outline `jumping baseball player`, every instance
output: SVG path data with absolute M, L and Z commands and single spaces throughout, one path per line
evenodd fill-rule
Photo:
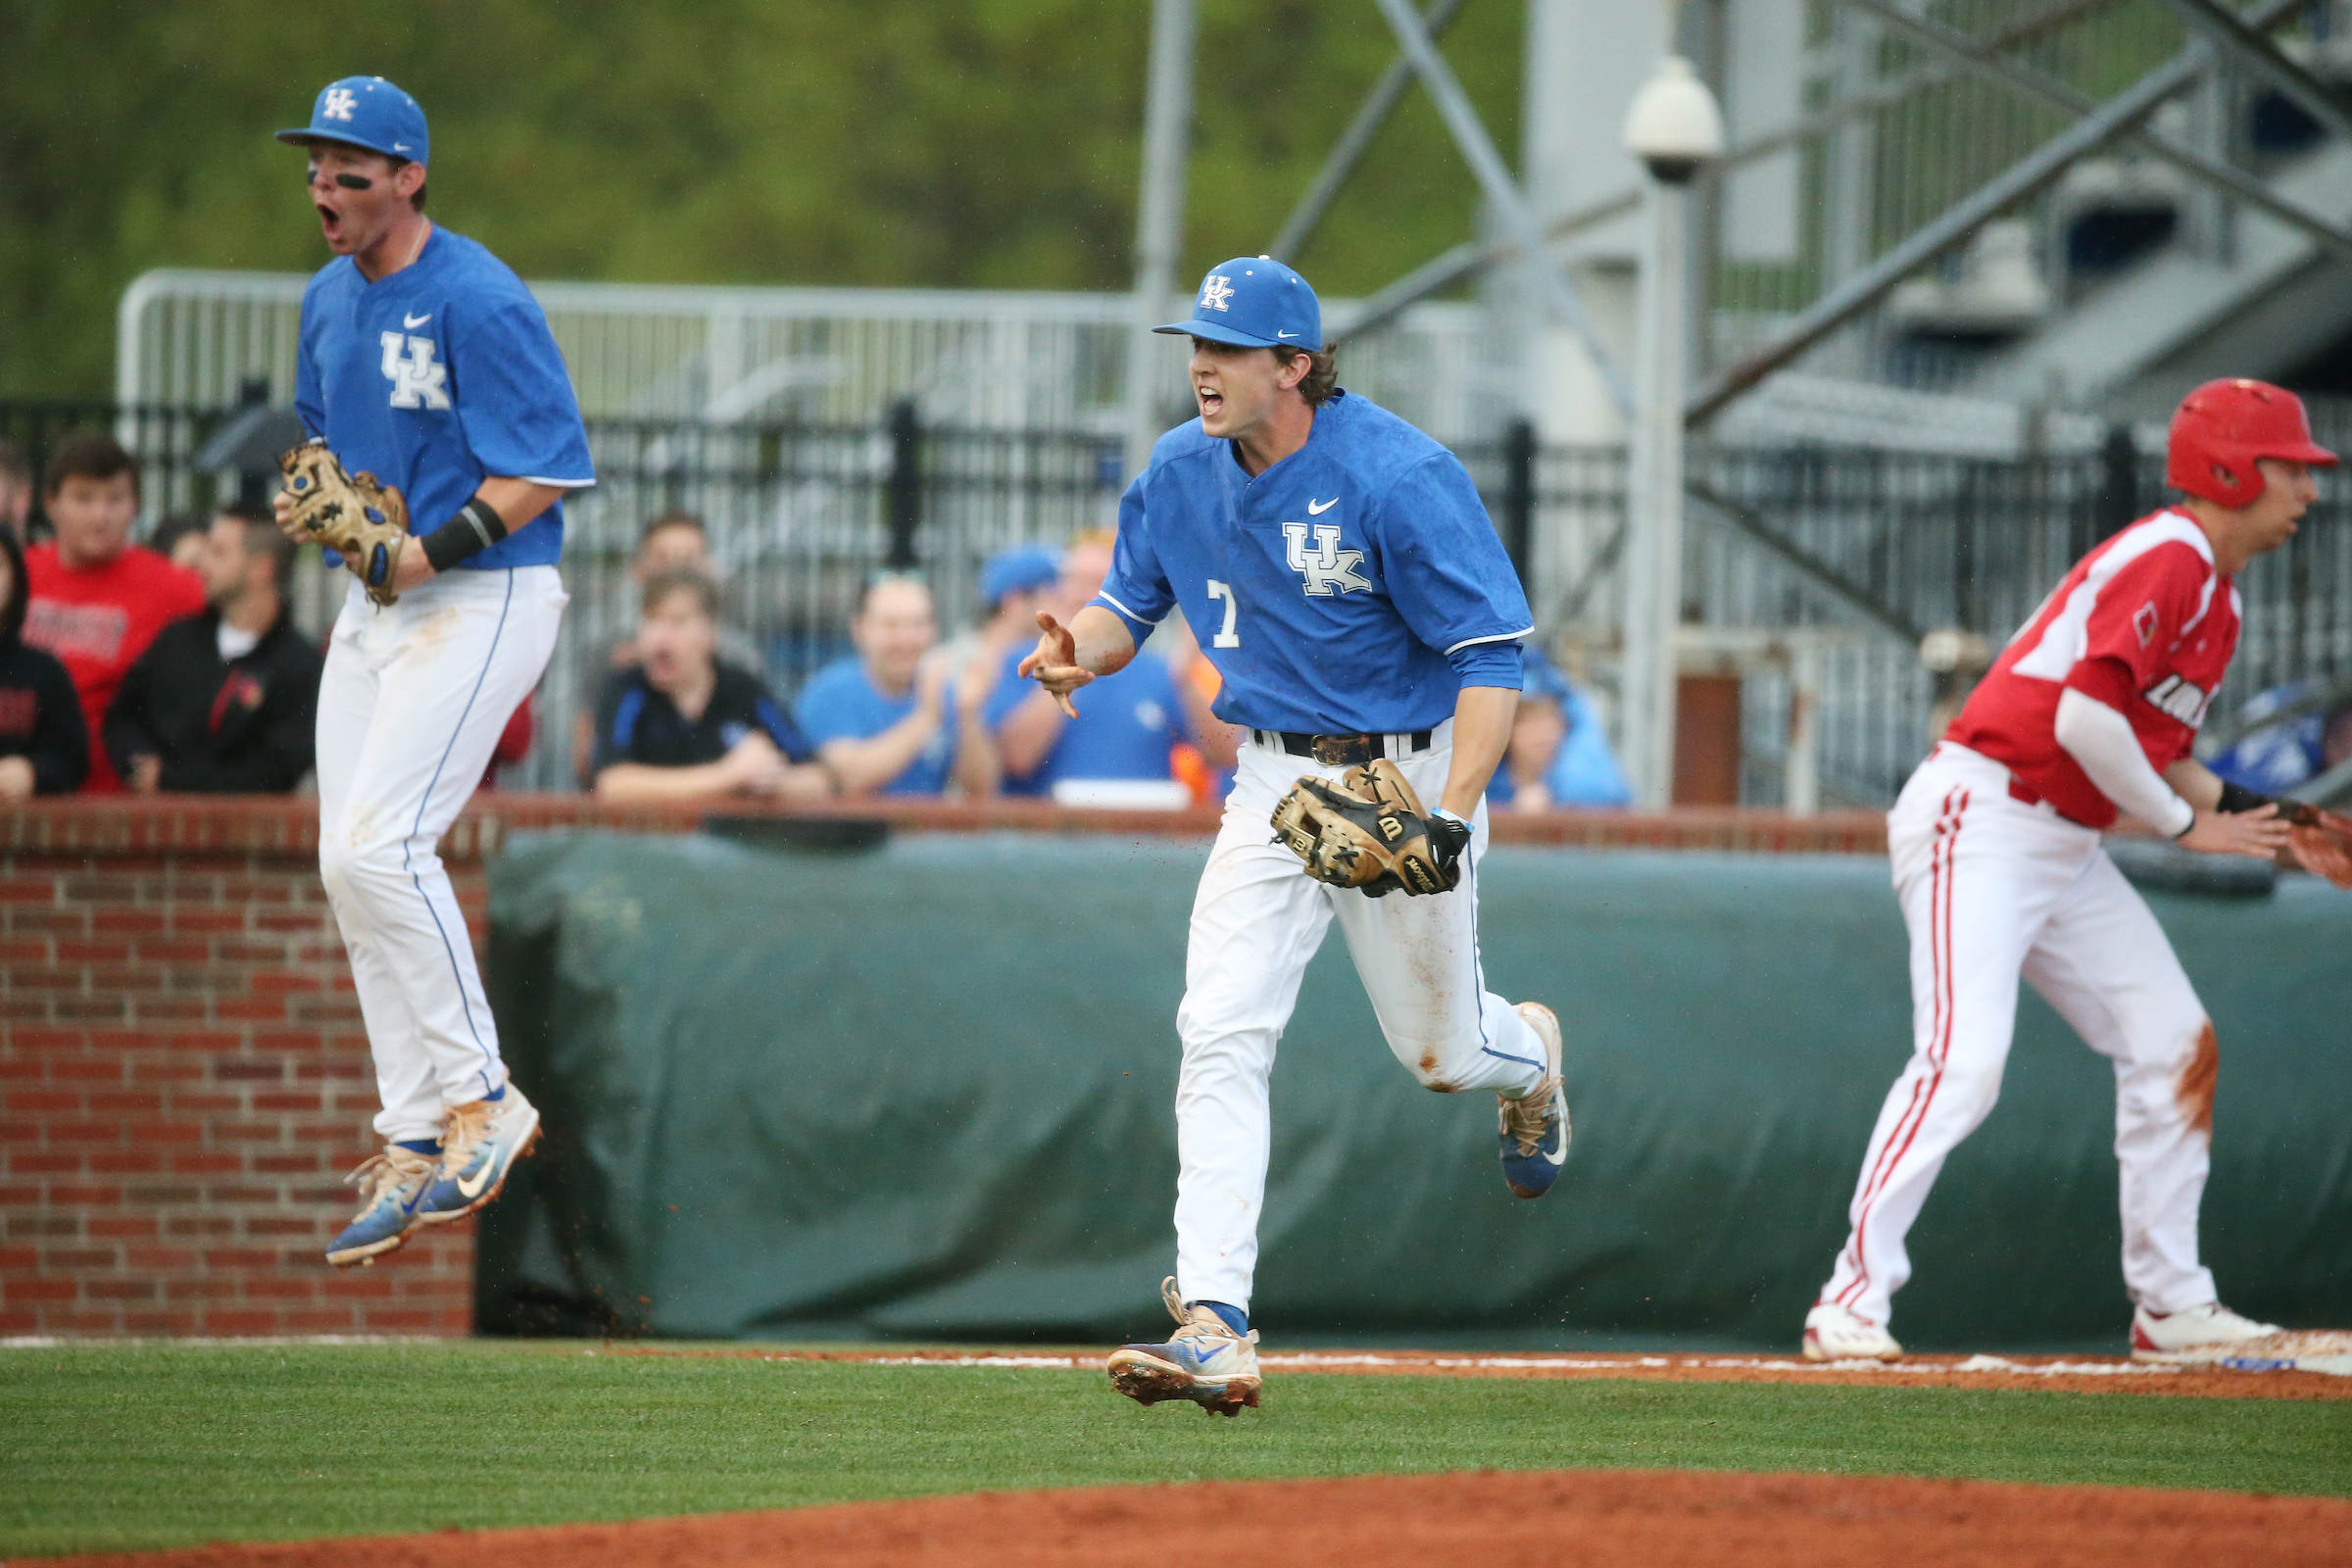
M 318 703 L 320 872 L 349 955 L 377 1073 L 384 1151 L 353 1173 L 364 1206 L 326 1252 L 336 1266 L 364 1263 L 402 1245 L 415 1225 L 452 1221 L 489 1202 L 538 1131 L 539 1113 L 508 1079 L 463 914 L 434 847 L 479 780 L 510 715 L 540 679 L 566 599 L 559 574 L 564 492 L 594 481 L 575 395 L 539 306 L 513 272 L 482 247 L 426 220 L 427 125 L 417 102 L 383 77 L 347 77 L 320 91 L 309 124 L 277 136 L 309 150 L 309 192 L 334 259 L 314 277 L 303 300 L 297 363 L 297 410 L 314 442 L 285 459 L 290 490 L 276 497 L 281 525 L 297 537 L 338 540 L 356 576 L 332 633 Z
M 2316 494 L 2310 469 L 2337 460 L 2312 441 L 2301 404 L 2287 391 L 2250 380 L 2201 385 L 2182 402 L 2172 422 L 2166 479 L 2184 499 L 2126 528 L 2079 562 L 2011 642 L 1902 792 L 1888 819 L 1893 878 L 1909 933 L 1916 1050 L 1883 1105 L 1849 1210 L 1851 1232 L 1805 1325 L 1801 1347 L 1808 1359 L 1896 1358 L 1903 1352 L 1887 1330 L 1891 1298 L 1911 1273 L 1904 1241 L 1946 1156 L 1991 1110 L 2010 1048 L 2021 973 L 2116 1071 L 2124 1281 L 2135 1304 L 2131 1343 L 2136 1359 L 2178 1359 L 2277 1331 L 2225 1308 L 2198 1252 L 2198 1208 L 2208 1170 L 2217 1044 L 2213 1028 L 2155 917 L 2100 848 L 2100 832 L 2126 811 L 2191 850 L 2270 859 L 2290 838 L 2278 803 L 2222 782 L 2188 753 L 2239 638 L 2241 604 L 2232 578 L 2254 557 L 2284 544 Z
M 1038 649 L 1018 667 L 1060 700 L 1126 664 L 1168 611 L 1179 606 L 1222 678 L 1215 715 L 1250 731 L 1191 917 L 1178 1098 L 1177 1272 L 1161 1292 L 1180 1327 L 1168 1343 L 1127 1346 L 1108 1359 L 1114 1387 L 1145 1403 L 1179 1397 L 1229 1415 L 1259 1401 L 1260 1381 L 1249 1312 L 1269 1150 L 1269 1073 L 1304 969 L 1336 917 L 1392 1051 L 1426 1089 L 1497 1093 L 1503 1173 L 1513 1192 L 1532 1199 L 1551 1187 L 1570 1139 L 1557 1021 L 1539 1004 L 1512 1004 L 1485 989 L 1476 937 L 1476 864 L 1488 838 L 1482 794 L 1510 738 L 1531 613 L 1466 471 L 1442 446 L 1385 410 L 1336 387 L 1314 292 L 1295 270 L 1262 257 L 1232 260 L 1206 275 L 1191 318 L 1156 329 L 1192 337 L 1190 375 L 1200 416 L 1164 436 L 1122 501 L 1113 564 L 1102 592 L 1063 627 L 1041 612 Z

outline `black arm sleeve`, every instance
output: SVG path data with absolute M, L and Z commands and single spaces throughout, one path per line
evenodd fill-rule
M 43 653 L 36 666 L 37 710 L 35 731 L 27 757 L 33 767 L 36 795 L 69 794 L 78 790 L 89 769 L 89 739 L 78 696 L 64 665 Z

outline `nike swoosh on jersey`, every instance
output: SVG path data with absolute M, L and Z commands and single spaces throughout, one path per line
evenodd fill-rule
M 413 317 L 404 315 L 404 328 L 413 329 L 423 324 L 431 319 L 431 312 L 424 315 Z
M 1317 504 L 1310 499 L 1306 509 L 1309 515 L 1319 515 L 1337 504 L 1339 498 L 1335 497 L 1330 500 Z
M 459 1178 L 456 1185 L 460 1195 L 469 1200 L 479 1196 L 487 1184 L 497 1161 L 485 1158 L 470 1181 L 464 1177 Z

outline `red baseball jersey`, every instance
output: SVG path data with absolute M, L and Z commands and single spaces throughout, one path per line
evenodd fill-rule
M 2005 764 L 2024 788 L 2075 822 L 2100 829 L 2113 823 L 2119 811 L 2054 738 L 2055 717 L 2061 692 L 2071 686 L 2126 714 L 2152 766 L 2159 770 L 2189 755 L 2197 728 L 2224 677 L 2240 634 L 2242 603 L 2234 584 L 2216 570 L 2209 540 L 2192 518 L 2169 509 L 2133 523 L 2080 560 L 2012 640 L 1948 728 L 1945 738 Z
M 143 547 L 131 546 L 102 567 L 69 570 L 52 542 L 25 552 L 29 597 L 23 641 L 50 653 L 66 665 L 79 696 L 91 743 L 89 771 L 81 789 L 86 793 L 112 793 L 122 787 L 100 739 L 106 713 L 128 669 L 165 624 L 207 608 L 203 579 Z

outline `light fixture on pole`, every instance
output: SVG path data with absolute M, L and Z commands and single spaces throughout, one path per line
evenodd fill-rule
M 1683 491 L 1683 413 L 1690 274 L 1686 254 L 1690 181 L 1724 151 L 1722 121 L 1713 95 L 1686 59 L 1669 54 L 1636 95 L 1625 122 L 1624 142 L 1645 165 L 1653 180 L 1645 198 L 1649 220 L 1639 278 L 1636 321 L 1635 416 L 1630 443 L 1620 725 L 1625 762 L 1639 807 L 1659 809 L 1672 804 L 1680 613 Z

